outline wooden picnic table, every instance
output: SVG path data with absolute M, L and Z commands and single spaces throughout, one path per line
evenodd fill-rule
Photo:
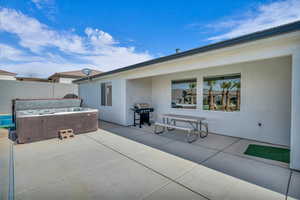
M 162 114 L 163 124 L 161 124 L 162 127 L 164 123 L 168 131 L 171 131 L 175 129 L 179 129 L 183 130 L 184 128 L 176 125 L 176 122 L 181 122 L 188 123 L 191 127 L 196 136 L 200 136 L 202 138 L 206 137 L 208 133 L 208 127 L 207 123 L 202 122 L 206 120 L 206 118 L 205 117 L 193 116 L 187 115 L 167 114 Z M 187 137 L 187 141 L 190 142 L 197 140 L 197 137 L 190 140 L 188 137 L 190 137 L 190 133 L 189 131 Z M 202 131 L 202 127 L 204 124 L 206 128 L 206 132 Z M 164 131 L 160 132 L 161 133 L 165 132 Z

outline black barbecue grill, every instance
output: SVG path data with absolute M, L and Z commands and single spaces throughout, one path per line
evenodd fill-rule
M 140 129 L 141 127 L 144 123 L 146 123 L 150 126 L 151 126 L 150 119 L 150 112 L 153 112 L 154 110 L 155 109 L 151 108 L 149 104 L 145 103 L 137 103 L 130 109 L 134 111 L 134 124 L 132 125 L 137 126 L 135 125 L 139 124 Z

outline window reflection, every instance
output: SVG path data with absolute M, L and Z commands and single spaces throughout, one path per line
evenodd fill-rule
M 239 111 L 240 109 L 241 95 L 241 83 L 240 85 L 241 75 L 239 74 L 237 75 L 230 75 L 214 77 L 208 77 L 204 78 L 203 97 L 203 110 L 208 110 L 225 111 L 230 112 L 235 111 Z

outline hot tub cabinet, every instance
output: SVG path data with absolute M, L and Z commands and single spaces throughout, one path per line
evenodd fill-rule
M 16 125 L 17 125 L 17 132 L 18 143 L 25 143 L 43 140 L 58 137 L 59 130 L 66 129 L 73 129 L 74 133 L 77 134 L 89 132 L 94 131 L 98 129 L 98 116 L 97 112 L 89 111 L 91 112 L 80 112 L 52 114 L 37 116 L 17 117 Z
M 26 143 L 48 139 L 54 138 L 58 137 L 59 130 L 68 129 L 73 129 L 74 134 L 79 134 L 98 130 L 98 110 L 89 108 L 77 107 L 71 107 L 67 108 L 50 108 L 42 109 L 20 110 L 15 112 L 17 143 Z

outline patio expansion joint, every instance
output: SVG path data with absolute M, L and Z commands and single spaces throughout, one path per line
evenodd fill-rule
M 153 194 L 163 188 L 167 186 L 173 182 L 169 180 L 167 182 L 161 186 L 158 187 L 153 190 L 147 194 L 142 197 L 141 200 L 145 200 L 146 199 Z
M 285 199 L 286 200 L 288 199 L 288 195 L 291 182 L 292 175 L 293 171 L 291 170 L 290 169 L 290 173 L 288 181 L 287 186 L 286 192 Z
M 167 183 L 155 189 L 154 190 L 143 197 L 142 200 L 146 199 L 154 193 L 167 186 L 172 183 L 174 183 L 174 182 L 170 180 L 171 181 L 165 182 Z M 195 166 L 185 172 L 174 179 L 174 180 L 178 180 L 190 172 L 197 167 Z M 201 196 L 203 197 L 208 199 L 207 197 Z
M 100 145 L 101 145 L 121 155 L 134 162 L 138 164 L 163 177 L 170 181 L 170 182 L 165 184 L 161 187 L 158 189 L 160 189 L 164 187 L 172 182 L 200 196 L 208 200 L 210 200 L 209 198 L 202 194 L 183 184 L 177 181 L 179 178 L 192 170 L 194 167 L 187 171 L 183 174 L 175 179 L 171 178 L 172 177 L 167 176 L 160 172 L 150 167 L 135 159 L 113 148 L 97 140 L 92 137 L 86 135 L 86 137 L 87 137 L 94 141 Z M 147 197 L 142 197 L 145 198 Z
M 225 150 L 230 147 L 234 144 L 240 141 L 242 139 L 240 138 L 238 139 L 225 147 L 222 149 L 216 152 L 212 155 L 207 158 L 201 162 L 199 163 L 202 164 L 210 159 L 214 157 Z

